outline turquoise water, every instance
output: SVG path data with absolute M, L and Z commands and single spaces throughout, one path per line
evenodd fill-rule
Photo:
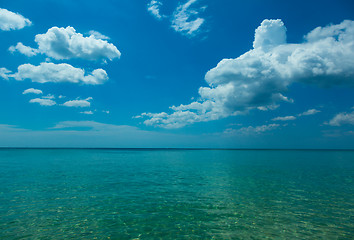
M 60 150 L 1 149 L 0 154 L 0 239 L 259 239 L 350 239 L 354 234 L 354 151 L 293 151 L 169 150 Z

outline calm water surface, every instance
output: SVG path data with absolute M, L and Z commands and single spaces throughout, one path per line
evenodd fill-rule
M 180 239 L 349 239 L 354 236 L 354 151 L 249 151 L 215 150 L 36 150 L 1 149 L 0 154 L 0 239 Z

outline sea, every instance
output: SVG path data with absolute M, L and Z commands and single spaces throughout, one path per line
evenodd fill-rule
M 0 149 L 0 240 L 29 239 L 207 239 L 354 239 L 354 151 L 322 150 L 241 150 L 197 149 Z

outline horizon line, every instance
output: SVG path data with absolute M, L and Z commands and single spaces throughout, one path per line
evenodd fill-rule
M 203 148 L 196 148 L 192 147 L 188 148 L 184 147 L 172 147 L 174 148 L 168 147 L 165 148 L 161 147 L 0 147 L 0 150 L 10 149 L 17 150 L 15 149 L 22 150 L 30 149 L 37 150 L 221 150 L 244 151 L 270 151 L 274 150 L 285 151 L 354 151 L 354 149 L 340 148 L 207 148 L 209 147 Z

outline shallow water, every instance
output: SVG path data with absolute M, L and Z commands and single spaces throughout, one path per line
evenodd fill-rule
M 354 234 L 354 151 L 285 151 L 185 150 L 107 150 L 103 149 L 75 150 L 1 149 L 0 154 L 0 239 L 266 239 L 350 239 Z

